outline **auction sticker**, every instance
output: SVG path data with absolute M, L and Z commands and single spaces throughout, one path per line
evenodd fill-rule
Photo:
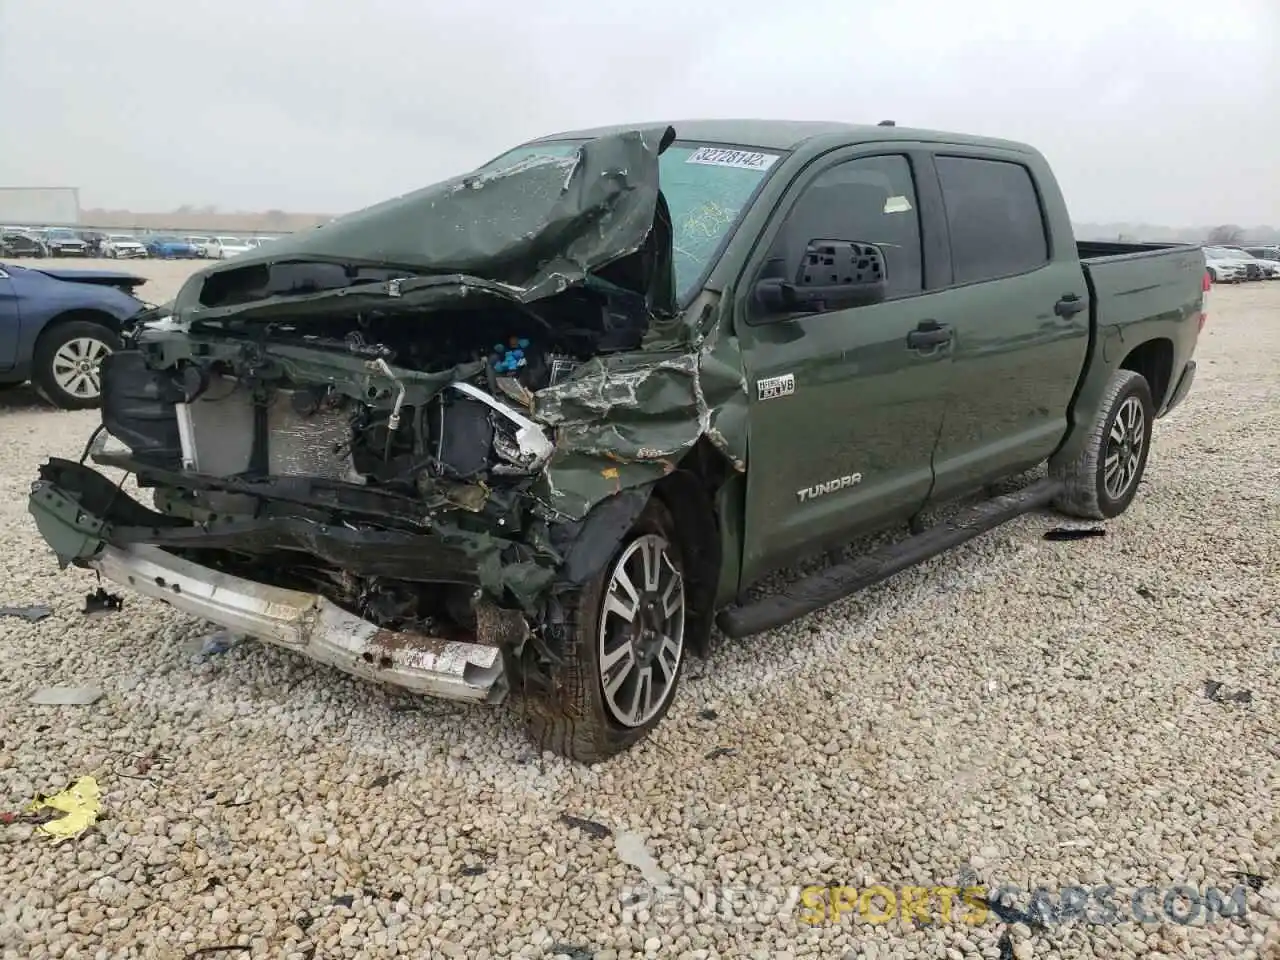
M 688 159 L 686 163 L 722 166 L 765 171 L 769 169 L 778 158 L 777 154 L 711 147 L 699 147 Z

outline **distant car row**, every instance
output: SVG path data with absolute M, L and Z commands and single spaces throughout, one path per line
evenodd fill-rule
M 1241 247 L 1217 245 L 1205 245 L 1204 250 L 1207 270 L 1213 283 L 1237 283 L 1256 280 L 1280 280 L 1280 245 L 1272 246 Z
M 126 259 L 151 257 L 164 259 L 187 258 L 223 259 L 258 248 L 272 239 L 267 237 L 201 236 L 178 236 L 163 234 L 139 236 L 74 230 L 70 228 L 45 228 L 1 227 L 0 232 L 0 257 L 104 257 L 114 259 Z

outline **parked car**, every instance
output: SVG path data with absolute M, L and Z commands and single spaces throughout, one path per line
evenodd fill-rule
M 1280 247 L 1250 247 L 1241 249 L 1244 253 L 1258 261 L 1263 271 L 1264 279 L 1273 280 L 1280 279 Z
M 75 231 L 68 228 L 47 228 L 42 235 L 42 239 L 51 257 L 85 257 L 90 253 L 89 248 L 85 241 L 78 236 Z
M 87 255 L 94 257 L 102 257 L 108 235 L 99 231 L 78 231 L 76 235 L 85 243 Z
M 173 236 L 158 236 L 147 238 L 145 245 L 149 256 L 166 259 L 184 258 L 193 258 L 199 255 L 197 248 L 187 240 Z
M 1280 261 L 1280 245 L 1264 245 L 1262 246 L 1249 246 L 1241 248 L 1251 255 L 1263 259 Z
M 134 236 L 123 234 L 114 234 L 106 236 L 103 246 L 103 256 L 112 259 L 125 259 L 146 258 L 148 254 L 146 246 Z
M 11 258 L 19 258 L 23 257 L 42 258 L 46 257 L 49 251 L 42 238 L 36 233 L 24 230 L 6 229 L 0 236 L 0 257 Z
M 542 747 L 591 763 L 622 751 L 652 731 L 673 701 L 686 655 L 707 650 L 713 622 L 730 638 L 777 627 L 1040 506 L 1100 521 L 1123 514 L 1139 491 L 1156 420 L 1178 406 L 1191 388 L 1203 315 L 1205 264 L 1199 245 L 1076 243 L 1061 190 L 1040 152 L 1009 141 L 889 127 L 729 120 L 570 132 L 519 147 L 479 170 L 196 272 L 168 307 L 144 319 L 104 368 L 103 432 L 91 444 L 92 463 L 131 471 L 156 492 L 153 511 L 90 466 L 55 458 L 42 467 L 28 503 L 57 558 L 99 571 L 107 581 L 358 675 L 434 695 L 494 704 L 519 689 L 531 736 Z M 747 591 L 778 568 L 876 531 L 910 524 L 915 534 L 755 599 Z M 1047 462 L 1048 476 L 924 529 L 921 512 Z
M 197 252 L 197 256 L 203 258 L 208 256 L 206 249 L 212 238 L 204 236 L 188 236 L 183 238 L 188 243 L 195 247 Z
M 249 244 L 237 237 L 219 236 L 212 239 L 205 249 L 205 255 L 212 259 L 224 259 L 248 252 L 254 248 Z
M 104 358 L 119 347 L 120 326 L 148 306 L 132 293 L 146 280 L 135 275 L 107 271 L 69 270 L 46 267 L 31 269 L 5 262 L 0 264 L 0 384 L 16 384 L 31 380 L 47 399 L 61 408 L 74 409 L 96 406 L 100 397 L 99 367 Z
M 245 242 L 252 247 L 259 248 L 275 239 L 274 237 L 252 237 L 246 238 Z
M 1267 279 L 1269 271 L 1262 262 L 1245 251 L 1241 248 L 1235 246 L 1224 248 L 1245 265 L 1246 280 L 1260 280 Z
M 1244 258 L 1238 256 L 1238 252 L 1221 246 L 1205 246 L 1203 250 L 1209 275 L 1214 283 L 1239 283 L 1248 279 L 1248 264 Z

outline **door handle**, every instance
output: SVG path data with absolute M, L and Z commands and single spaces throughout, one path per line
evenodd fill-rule
M 907 345 L 909 349 L 920 351 L 931 349 L 949 342 L 953 339 L 953 331 L 948 327 L 940 324 L 933 320 L 925 320 L 920 322 L 916 330 L 910 332 L 907 336 Z
M 1088 303 L 1076 294 L 1069 293 L 1062 296 L 1055 305 L 1054 311 L 1057 316 L 1068 319 L 1087 309 Z

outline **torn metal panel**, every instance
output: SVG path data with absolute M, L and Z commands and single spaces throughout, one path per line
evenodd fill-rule
M 251 308 L 256 314 L 303 300 L 312 311 L 318 300 L 368 292 L 387 300 L 409 298 L 434 285 L 422 279 L 444 280 L 454 296 L 463 288 L 529 303 L 586 282 L 589 275 L 651 247 L 642 289 L 653 312 L 664 317 L 676 314 L 668 215 L 659 190 L 658 157 L 675 135 L 668 126 L 626 131 L 585 142 L 569 158 L 532 158 L 501 169 L 459 176 L 354 212 L 315 229 L 278 239 L 257 253 L 245 254 L 192 275 L 175 299 L 175 314 L 182 318 L 214 317 L 242 311 L 246 304 L 217 304 L 219 288 L 231 274 L 266 276 L 272 266 L 290 262 L 314 262 L 399 268 L 411 274 L 357 287 L 338 278 L 333 289 L 313 294 L 295 290 L 274 291 L 266 279 Z
M 556 430 L 556 450 L 536 490 L 549 506 L 567 518 L 580 521 L 595 503 L 623 490 L 661 480 L 704 435 L 738 471 L 746 471 L 748 395 L 735 337 L 709 338 L 699 350 L 675 354 L 641 354 L 615 358 L 599 357 L 580 366 L 569 379 L 534 394 L 534 418 Z

